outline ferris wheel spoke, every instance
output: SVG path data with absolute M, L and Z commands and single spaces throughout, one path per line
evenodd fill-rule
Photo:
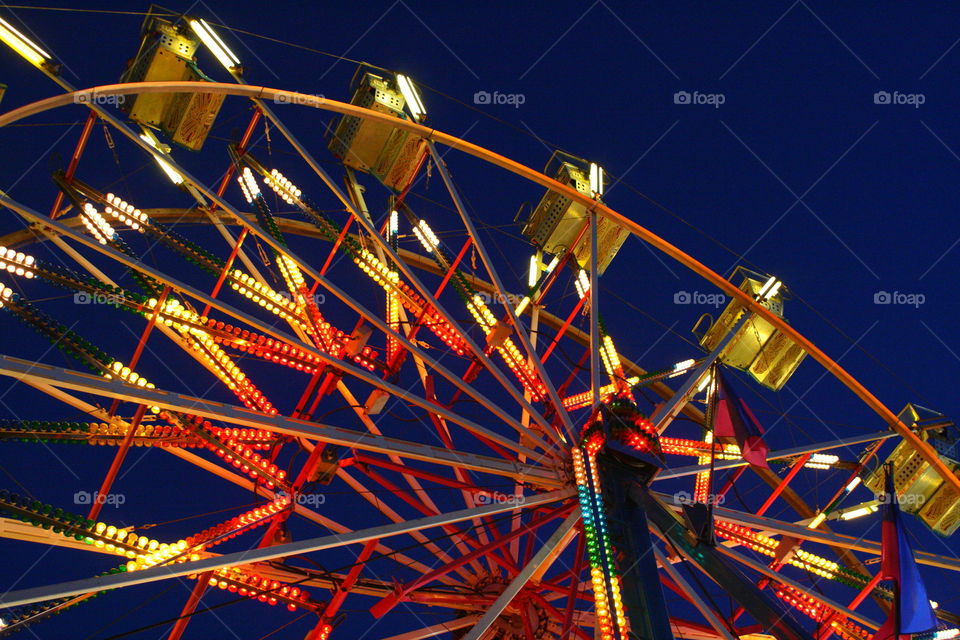
M 491 473 L 497 475 L 533 480 L 546 486 L 562 486 L 561 482 L 554 473 L 544 468 L 409 442 L 280 416 L 271 416 L 238 407 L 184 395 L 148 389 L 69 370 L 42 365 L 0 355 L 0 374 L 18 378 L 28 382 L 88 392 L 103 396 L 138 402 L 171 410 L 224 421 L 229 423 L 310 438 L 343 446 L 360 448 L 379 453 L 388 453 Z
M 430 505 L 416 499 L 382 475 L 364 465 L 355 465 L 358 471 L 379 484 L 392 494 L 423 515 L 437 515 L 440 511 L 431 501 Z M 468 545 L 479 546 L 477 542 L 451 525 L 446 528 L 451 532 L 453 542 L 461 552 L 465 554 L 469 552 Z M 372 501 L 373 495 L 359 480 L 355 478 L 345 469 L 339 469 L 338 474 L 359 492 L 364 494 L 368 501 Z M 378 497 L 375 504 L 376 508 L 390 509 Z M 395 521 L 403 520 L 398 514 L 392 511 L 388 516 Z M 478 574 L 481 570 L 478 562 L 470 562 Z M 467 504 L 468 508 L 475 505 Z
M 758 517 L 753 514 L 726 509 L 722 507 L 715 507 L 715 513 L 719 519 L 760 531 L 772 532 L 790 538 L 819 543 L 835 548 L 845 549 L 877 555 L 881 555 L 881 543 L 870 539 L 839 534 L 820 528 L 815 529 L 766 517 Z M 918 563 L 954 571 L 960 571 L 960 559 L 915 550 L 914 554 Z
M 305 345 L 304 349 L 327 363 L 350 373 L 356 377 L 388 392 L 392 395 L 406 397 L 412 402 L 429 411 L 442 415 L 481 437 L 538 460 L 542 457 L 528 449 L 471 421 L 467 421 L 455 413 L 425 399 L 414 396 L 381 379 L 362 368 L 350 365 L 321 351 Z M 145 272 L 180 292 L 188 293 L 192 296 L 222 310 L 232 316 L 260 329 L 265 333 L 274 335 L 285 341 L 290 339 L 237 310 L 171 278 L 166 277 L 121 253 L 93 241 L 66 228 L 62 227 L 64 233 L 132 268 Z M 522 424 L 503 412 L 496 403 L 475 392 L 470 385 L 466 385 L 456 376 L 430 359 L 424 358 L 437 371 L 454 382 L 459 388 L 466 389 L 468 394 L 515 429 L 529 436 L 534 444 L 543 448 L 546 455 L 557 455 L 552 449 Z M 41 221 L 39 214 L 0 195 L 0 203 L 35 221 Z M 61 226 L 54 221 L 46 224 Z M 411 348 L 404 337 L 405 346 Z
M 252 97 L 253 102 L 261 108 L 303 159 L 347 209 L 355 221 L 367 232 L 368 236 L 377 246 L 400 270 L 425 299 L 451 327 L 459 327 L 452 317 L 412 271 L 399 257 L 351 200 L 277 116 L 257 97 Z M 474 355 L 523 408 L 531 413 L 546 435 L 560 444 L 561 440 L 557 438 L 543 416 L 530 405 L 519 391 L 489 359 L 484 352 L 461 327 L 459 334 Z M 327 280 L 306 265 L 302 260 L 288 253 L 296 263 L 332 293 L 346 302 L 345 292 L 339 291 Z M 398 335 L 386 323 L 374 322 L 377 315 L 356 309 L 356 304 L 347 303 L 386 334 L 396 339 Z M 403 339 L 399 342 L 411 352 L 417 352 L 407 340 Z M 554 398 L 557 409 L 564 420 L 568 420 L 564 415 L 558 399 Z M 522 431 L 536 443 L 539 439 L 523 427 Z M 271 238 L 267 238 L 262 230 L 256 229 L 257 235 L 269 243 Z M 252 228 L 249 221 L 240 219 L 240 223 Z M 473 243 L 479 243 L 479 238 L 472 232 Z M 548 383 L 541 368 L 540 375 Z M 227 207 L 222 207 L 228 211 L 232 211 Z M 469 395 L 469 391 L 460 389 Z M 451 380 L 456 386 L 457 381 Z
M 514 309 L 510 302 L 502 281 L 471 219 L 465 210 L 462 200 L 443 159 L 437 152 L 433 142 L 428 140 L 427 145 L 463 223 L 471 237 L 490 278 L 500 303 L 505 311 L 505 316 L 514 328 L 529 358 L 546 389 L 555 410 L 566 428 L 569 435 L 573 438 L 575 430 L 550 378 L 547 374 L 536 351 L 532 346 L 528 334 L 517 317 Z
M 48 586 L 9 592 L 0 597 L 0 606 L 10 607 L 57 598 L 97 591 L 131 586 L 223 568 L 239 566 L 365 542 L 370 540 L 405 534 L 412 531 L 441 527 L 445 524 L 466 521 L 478 515 L 494 515 L 514 509 L 512 505 L 493 505 L 468 509 L 397 523 L 277 545 L 270 547 L 247 550 L 175 565 L 161 565 L 138 571 L 118 574 L 97 578 L 72 581 Z M 524 506 L 531 509 L 561 501 L 572 496 L 574 492 L 568 488 L 530 498 Z
M 499 408 L 499 404 L 490 400 L 435 361 L 401 335 L 395 332 L 375 314 L 357 302 L 343 290 L 319 274 L 255 224 L 246 219 L 209 189 L 192 178 L 168 157 L 165 161 L 238 221 L 274 250 L 288 257 L 304 271 L 382 331 L 397 340 L 409 351 L 416 353 L 438 373 L 496 415 L 504 422 L 527 436 L 533 443 L 547 451 L 552 450 L 538 436 Z M 27 207 L 0 195 L 0 203 L 34 222 L 42 222 L 133 269 L 143 272 L 170 286 L 253 326 L 267 334 L 276 336 L 287 342 L 292 341 L 263 324 L 223 303 L 163 274 L 124 254 L 105 246 L 44 217 Z M 378 378 L 357 367 L 353 367 L 316 349 L 308 350 L 333 366 L 343 369 L 376 386 L 385 385 Z M 481 428 L 486 437 L 510 448 L 531 455 L 528 451 L 508 440 Z M 548 436 L 554 435 L 547 422 L 531 407 L 525 406 L 536 415 Z M 157 151 L 134 136 L 135 142 L 154 156 Z M 432 404 L 434 410 L 456 421 L 451 412 Z M 131 136 L 133 135 L 122 122 L 115 125 Z M 400 264 L 389 245 L 385 243 L 385 249 Z M 437 304 L 428 291 L 423 292 L 433 304 Z M 367 222 L 356 212 L 356 219 L 363 224 Z M 522 404 L 526 404 L 521 395 L 513 389 Z M 420 401 L 422 408 L 431 408 L 425 401 Z M 445 320 L 456 326 L 449 316 Z M 374 230 L 373 234 L 378 240 L 382 240 Z M 478 357 L 486 358 L 481 352 Z M 393 394 L 396 390 L 386 389 Z
M 405 519 L 353 476 L 345 469 L 339 469 L 336 475 L 391 521 L 395 523 L 403 522 Z M 454 559 L 436 544 L 432 542 L 420 531 L 414 531 L 409 534 L 418 542 L 422 544 L 445 563 L 452 563 Z M 472 580 L 483 570 L 479 563 L 471 562 L 470 564 L 476 574 L 471 573 L 459 566 L 457 572 L 463 579 Z M 466 545 L 456 535 L 451 539 L 462 553 L 467 553 Z
M 387 638 L 383 638 L 383 640 L 421 640 L 436 637 L 454 631 L 469 627 L 474 624 L 480 619 L 480 614 L 467 616 L 450 621 L 436 624 L 416 630 L 394 635 Z
M 374 605 L 370 610 L 375 617 L 380 618 L 404 600 L 419 587 L 423 586 L 478 557 L 501 548 L 518 536 L 529 533 L 559 517 L 564 517 L 572 508 L 565 505 L 533 518 L 522 530 L 512 532 L 474 550 L 451 563 L 435 569 L 398 588 L 394 593 L 384 598 Z M 562 533 L 550 550 L 561 541 L 566 533 L 567 527 L 561 526 Z M 574 508 L 574 513 L 567 518 L 572 524 L 579 516 L 579 512 Z M 539 564 L 529 568 L 529 575 L 533 574 Z M 547 560 L 545 556 L 541 561 Z
M 720 637 L 726 640 L 736 640 L 729 628 L 720 618 L 715 610 L 706 603 L 693 587 L 689 584 L 658 547 L 653 544 L 652 549 L 659 565 L 673 581 L 686 595 Z
M 559 545 L 580 518 L 579 509 L 575 509 L 565 520 L 518 575 L 509 584 L 493 604 L 462 640 L 479 640 L 528 582 L 534 574 L 545 563 L 553 556 L 555 547 Z
M 753 570 L 766 576 L 774 581 L 785 585 L 803 593 L 850 620 L 854 620 L 874 630 L 879 629 L 880 625 L 876 622 L 860 613 L 847 607 L 823 594 L 815 590 L 810 590 L 803 585 L 761 563 L 755 561 L 742 554 L 721 545 L 716 548 L 719 553 L 746 566 Z
M 798 457 L 804 455 L 859 444 L 882 441 L 899 437 L 895 432 L 885 430 L 862 435 L 805 445 L 769 452 L 766 457 L 767 461 Z M 659 481 L 698 474 L 710 470 L 710 464 L 704 465 L 693 465 L 681 467 L 665 468 L 653 481 Z M 748 462 L 742 459 L 734 459 L 732 460 L 715 460 L 714 465 L 714 471 L 717 472 L 735 468 L 749 466 Z
M 164 447 L 162 450 L 240 487 L 253 492 L 269 500 L 274 500 L 278 495 L 265 487 L 260 483 L 256 483 L 221 466 L 182 449 Z M 25 381 L 25 383 L 93 417 L 103 420 L 111 419 L 106 411 L 59 389 L 45 384 Z M 294 504 L 294 512 L 301 516 L 337 533 L 348 533 L 351 529 L 301 504 Z M 376 549 L 380 553 L 393 559 L 401 565 L 422 572 L 429 572 L 429 567 L 406 555 L 395 551 L 383 543 L 378 543 Z M 129 424 L 116 416 L 111 420 L 125 428 L 129 428 Z

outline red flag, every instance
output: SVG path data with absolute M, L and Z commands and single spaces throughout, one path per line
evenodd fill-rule
M 765 468 L 769 468 L 766 458 L 769 449 L 762 436 L 763 430 L 758 421 L 752 412 L 717 370 L 717 398 L 716 415 L 714 421 L 714 437 L 731 437 L 735 438 L 740 448 L 743 459 L 751 464 Z

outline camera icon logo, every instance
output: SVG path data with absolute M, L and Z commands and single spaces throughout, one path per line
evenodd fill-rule
M 73 295 L 73 304 L 89 304 L 92 302 L 92 298 L 89 293 L 85 292 L 78 292 Z
M 890 293 L 886 291 L 879 291 L 874 294 L 873 298 L 874 304 L 892 304 L 892 297 Z
M 673 100 L 675 104 L 691 104 L 692 97 L 690 93 L 686 91 L 679 91 L 674 93 Z
M 81 505 L 86 505 L 91 503 L 91 494 L 86 491 L 78 491 L 73 495 L 74 504 Z
M 491 104 L 492 98 L 491 94 L 487 91 L 482 90 L 475 92 L 473 98 L 474 104 L 482 105 Z
M 879 91 L 874 93 L 874 104 L 891 104 L 891 94 L 886 91 Z
M 681 491 L 674 494 L 675 502 L 679 504 L 693 504 L 692 495 L 685 491 Z
M 691 304 L 692 300 L 692 297 L 690 293 L 685 291 L 679 291 L 674 294 L 673 298 L 674 304 L 685 304 L 683 305 Z

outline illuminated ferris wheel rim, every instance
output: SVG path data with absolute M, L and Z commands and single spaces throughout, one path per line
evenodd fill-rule
M 164 81 L 104 85 L 64 93 L 20 107 L 0 116 L 0 128 L 49 110 L 73 104 L 85 104 L 92 107 L 95 97 L 151 93 L 206 93 L 240 96 L 257 100 L 266 98 L 291 104 L 305 106 L 382 123 L 458 150 L 501 168 L 555 192 L 616 223 L 700 276 L 789 337 L 859 398 L 887 424 L 912 445 L 924 459 L 960 492 L 960 479 L 950 471 L 932 448 L 911 430 L 855 377 L 791 325 L 765 307 L 756 299 L 722 276 L 663 238 L 604 204 L 527 166 L 468 141 L 416 123 L 347 103 L 332 100 L 319 96 L 253 85 L 210 82 Z M 17 204 L 0 195 L 0 203 L 18 211 Z M 163 155 L 143 142 L 142 148 L 161 160 Z

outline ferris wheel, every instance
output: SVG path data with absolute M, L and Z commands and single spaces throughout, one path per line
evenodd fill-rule
M 0 333 L 41 335 L 51 343 L 47 361 L 20 357 L 17 339 L 4 340 L 0 373 L 48 399 L 27 415 L 4 415 L 0 436 L 7 456 L 74 444 L 115 450 L 110 466 L 84 469 L 73 505 L 45 501 L 30 476 L 0 493 L 3 538 L 99 557 L 101 575 L 64 574 L 2 587 L 0 635 L 42 628 L 47 618 L 77 616 L 92 597 L 179 579 L 191 586 L 180 611 L 152 612 L 170 622 L 165 638 L 191 637 L 189 624 L 214 599 L 262 608 L 290 637 L 493 640 L 560 638 L 871 640 L 902 597 L 875 560 L 884 553 L 878 537 L 849 535 L 848 522 L 881 517 L 888 468 L 903 510 L 943 537 L 960 527 L 960 448 L 956 426 L 945 416 L 912 404 L 896 415 L 788 321 L 789 287 L 774 276 L 740 268 L 725 278 L 604 202 L 605 170 L 595 162 L 557 151 L 539 171 L 426 124 L 428 106 L 414 78 L 382 68 L 361 65 L 344 100 L 252 85 L 224 38 L 201 17 L 148 15 L 138 50 L 119 83 L 78 90 L 65 81 L 53 57 L 0 16 L 0 39 L 65 92 L 0 115 L 0 129 L 57 108 L 87 109 L 86 121 L 68 166 L 55 172 L 50 190 L 25 203 L 0 192 L 4 215 L 26 225 L 0 238 Z M 718 315 L 695 322 L 696 345 L 682 362 L 634 362 L 603 319 L 616 308 L 605 299 L 601 277 L 618 254 L 644 243 L 694 271 L 730 299 Z M 877 415 L 875 431 L 786 447 L 764 436 L 743 388 L 781 389 L 800 366 L 821 366 Z M 151 508 L 116 491 L 132 448 L 158 448 L 157 474 L 199 468 L 207 481 L 191 490 L 211 502 L 224 485 L 248 492 L 256 504 L 225 514 L 193 513 L 193 534 L 128 521 L 125 510 Z M 449 152 L 524 183 L 532 204 L 521 212 L 521 242 L 497 250 L 446 160 Z M 118 143 L 150 159 L 150 197 L 106 180 L 82 160 L 92 130 L 102 123 Z M 321 143 L 305 144 L 277 114 L 291 108 L 334 117 Z M 724 499 L 749 472 L 762 481 L 764 501 L 754 510 L 732 508 Z M 935 607 L 936 625 L 914 636 L 939 640 L 959 636 L 957 615 Z M 250 115 L 242 134 L 224 144 L 210 130 L 227 113 Z M 918 549 L 920 570 L 959 571 L 957 558 Z M 806 477 L 830 497 L 811 507 L 790 485 Z M 221 168 L 221 177 L 209 184 L 199 178 L 188 150 Z M 422 206 L 416 195 L 429 182 L 442 184 L 446 201 Z M 265 125 L 285 152 L 264 155 L 255 143 Z M 202 68 L 218 61 L 233 82 L 215 82 Z M 57 350 L 71 357 L 74 367 L 52 365 Z M 44 302 L 65 291 L 73 306 Z M 856 459 L 840 459 L 851 445 L 864 450 Z M 881 446 L 895 444 L 882 466 Z M 124 339 L 119 322 L 137 330 Z M 190 207 L 165 204 L 191 197 Z

